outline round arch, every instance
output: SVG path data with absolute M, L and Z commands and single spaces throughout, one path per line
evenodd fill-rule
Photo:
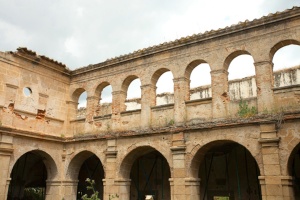
M 107 81 L 100 83 L 96 88 L 95 92 L 95 96 L 100 98 L 101 93 L 103 89 L 107 86 L 112 85 L 108 82 Z
M 42 198 L 45 198 L 47 185 L 46 181 L 50 181 L 55 180 L 58 173 L 56 164 L 53 158 L 49 154 L 44 151 L 40 150 L 31 150 L 19 156 L 15 161 L 11 170 L 10 175 L 11 179 L 8 190 L 8 199 L 31 199 L 34 195 L 38 193 Z
M 68 165 L 66 175 L 67 178 L 71 180 L 77 180 L 80 169 L 85 160 L 86 160 L 92 156 L 97 155 L 91 151 L 85 150 L 78 153 L 73 157 Z M 96 157 L 100 160 L 102 168 L 104 169 L 103 163 L 99 157 L 98 156 Z M 104 172 L 105 174 L 105 169 Z
M 159 78 L 162 74 L 166 72 L 171 71 L 171 72 L 173 75 L 172 71 L 166 68 L 161 68 L 157 70 L 153 73 L 153 74 L 151 78 L 151 84 L 154 86 L 156 86 L 156 84 Z
M 195 60 L 189 63 L 187 67 L 186 66 L 185 75 L 184 73 L 185 78 L 189 80 L 192 72 L 194 68 L 195 68 L 199 65 L 205 63 L 209 64 L 204 60 L 200 59 L 196 59 L 198 60 Z M 211 68 L 209 65 L 210 69 L 211 69 Z
M 277 51 L 283 47 L 294 44 L 295 45 L 300 45 L 300 41 L 293 39 L 286 39 L 288 40 L 283 40 L 275 44 L 271 49 L 269 54 L 270 58 L 270 61 L 272 61 L 274 56 Z
M 72 101 L 74 102 L 78 102 L 79 98 L 82 93 L 86 91 L 84 88 L 79 88 L 75 89 L 71 96 Z
M 251 55 L 248 51 L 244 50 L 239 50 L 235 51 L 228 55 L 224 61 L 223 68 L 228 71 L 229 66 L 230 64 L 233 60 L 235 58 L 241 55 L 248 55 L 252 56 Z
M 190 171 L 192 177 L 201 179 L 200 189 L 201 199 L 204 198 L 212 199 L 216 196 L 227 197 L 232 197 L 240 199 L 261 199 L 261 190 L 258 178 L 260 175 L 260 171 L 257 162 L 248 149 L 236 142 L 229 140 L 217 140 L 206 144 L 200 148 L 195 149 L 196 152 L 191 162 Z
M 135 75 L 131 75 L 129 76 L 123 81 L 122 86 L 122 91 L 126 93 L 127 93 L 128 88 L 130 84 L 133 80 L 140 78 L 139 77 Z

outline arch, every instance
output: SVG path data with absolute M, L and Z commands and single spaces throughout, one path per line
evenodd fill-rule
M 260 171 L 257 162 L 248 149 L 247 149 L 242 145 L 236 142 L 229 140 L 218 140 L 209 143 L 199 148 L 199 146 L 195 149 L 196 153 L 192 159 L 190 172 L 193 178 L 201 178 L 200 190 L 201 198 L 205 199 L 206 198 L 211 199 L 215 196 L 220 196 L 227 197 L 232 196 L 238 197 L 238 199 L 261 199 L 261 190 L 258 178 L 260 175 Z
M 208 63 L 206 61 L 201 59 L 196 59 L 198 60 L 195 60 L 191 62 L 190 62 L 186 68 L 185 73 L 185 75 L 184 75 L 186 79 L 190 79 L 191 74 L 194 69 L 195 68 L 199 65 L 204 63 Z M 211 70 L 211 67 L 210 68 Z
M 122 91 L 126 93 L 127 95 L 127 91 L 129 86 L 132 81 L 139 78 L 139 77 L 135 75 L 131 75 L 129 76 L 123 81 L 122 86 Z
M 168 164 L 169 168 L 171 166 L 170 163 L 170 161 L 159 151 L 156 148 L 149 145 L 145 146 L 141 146 L 133 148 L 125 157 L 121 160 L 118 172 L 119 173 L 119 177 L 126 179 L 128 179 L 130 178 L 130 174 L 131 168 L 136 159 L 141 156 L 151 152 L 156 151 L 160 153 L 166 160 Z
M 107 81 L 100 83 L 96 88 L 95 92 L 95 96 L 100 97 L 101 95 L 102 90 L 107 86 L 112 85 L 108 82 Z
M 46 183 L 47 180 L 54 180 L 58 173 L 56 164 L 53 158 L 47 153 L 43 151 L 39 150 L 32 150 L 25 153 L 18 158 L 14 164 L 10 174 L 11 179 L 8 192 L 8 199 L 26 199 L 31 197 L 34 193 L 39 192 L 44 198 L 45 196 L 47 184 Z
M 78 102 L 79 98 L 82 93 L 86 91 L 84 88 L 78 88 L 75 90 L 74 91 L 71 96 L 72 100 L 72 101 L 77 102 Z
M 27 153 L 31 153 L 37 155 L 41 157 L 43 162 L 44 163 L 47 170 L 47 174 L 48 180 L 53 180 L 58 174 L 57 165 L 54 159 L 53 159 L 51 155 L 42 150 L 36 149 L 35 150 L 31 150 L 24 153 L 18 157 L 12 165 L 10 172 L 11 173 L 13 169 L 13 168 L 19 159 Z
M 230 63 L 232 62 L 232 60 L 241 55 L 251 55 L 248 51 L 244 50 L 238 50 L 231 53 L 231 54 L 227 56 L 227 57 L 224 61 L 223 68 L 224 66 L 224 69 L 228 71 Z
M 78 175 L 81 167 L 85 160 L 86 160 L 92 156 L 95 155 L 94 153 L 90 151 L 85 150 L 76 154 L 72 159 L 69 164 L 67 168 L 66 177 L 71 180 L 76 180 L 78 179 Z M 101 159 L 97 156 L 97 157 L 100 161 L 103 168 L 103 165 Z M 104 172 L 105 174 L 105 171 Z
M 300 141 L 297 146 L 293 149 L 288 159 L 287 165 L 288 173 L 291 177 L 292 176 L 295 181 L 293 183 L 294 194 L 296 195 L 295 198 L 295 199 L 299 199 L 300 197 L 300 160 Z
M 192 157 L 189 169 L 190 169 L 190 173 L 189 171 L 191 177 L 198 177 L 198 170 L 203 160 L 203 156 L 212 149 L 219 146 L 234 144 L 238 144 L 238 145 L 242 146 L 247 149 L 247 150 L 255 160 L 257 162 L 256 160 L 250 151 L 245 147 L 241 144 L 235 141 L 231 140 L 214 140 L 216 141 L 212 141 L 202 146 L 198 145 L 194 148 L 192 152 L 191 152 L 193 157 Z
M 292 39 L 285 39 L 287 40 L 283 40 L 275 44 L 271 49 L 269 54 L 270 58 L 270 60 L 273 60 L 273 58 L 276 52 L 281 48 L 292 44 L 296 45 L 300 45 L 300 41 Z
M 144 199 L 145 195 L 154 195 L 158 199 L 170 199 L 170 187 L 169 178 L 171 178 L 171 173 L 170 166 L 166 158 L 158 151 L 154 148 L 149 146 L 143 146 L 134 149 L 128 154 L 122 162 L 121 167 L 121 176 L 126 179 L 130 178 L 131 182 L 130 191 L 130 199 Z
M 154 87 L 155 86 L 160 76 L 164 73 L 170 71 L 169 69 L 165 68 L 161 68 L 159 69 L 155 72 L 154 73 L 151 78 L 151 83 Z

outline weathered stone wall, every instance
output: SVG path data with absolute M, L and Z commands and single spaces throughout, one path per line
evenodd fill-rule
M 299 67 L 273 73 L 272 59 L 277 50 L 289 44 L 300 44 L 300 8 L 294 9 L 252 21 L 166 43 L 145 49 L 94 65 L 71 71 L 62 64 L 23 48 L 16 52 L 0 53 L 0 161 L 1 165 L 0 182 L 0 199 L 6 199 L 12 171 L 18 159 L 27 152 L 32 152 L 40 157 L 47 170 L 46 199 L 76 199 L 79 172 L 84 161 L 93 155 L 99 158 L 104 172 L 103 182 L 104 200 L 111 194 L 118 194 L 122 200 L 130 199 L 130 191 L 135 183 L 129 179 L 134 162 L 140 157 L 153 152 L 165 159 L 170 170 L 168 199 L 199 199 L 204 196 L 205 182 L 199 179 L 204 157 L 213 150 L 224 153 L 223 148 L 227 145 L 237 145 L 245 150 L 258 166 L 258 177 L 262 199 L 296 199 L 293 190 L 293 162 L 300 148 L 299 127 L 300 112 L 299 79 Z M 233 59 L 242 54 L 252 55 L 257 76 L 228 82 L 228 67 Z M 189 89 L 190 73 L 199 63 L 208 63 L 211 68 L 211 85 L 193 89 Z M 170 70 L 174 78 L 174 94 L 156 95 L 156 83 L 161 74 Z M 142 95 L 140 100 L 126 100 L 128 85 L 136 78 L 140 78 Z M 112 86 L 112 103 L 99 105 L 101 91 L 108 85 Z M 87 109 L 77 110 L 79 95 L 87 91 Z M 32 92 L 28 98 L 23 93 L 24 86 L 30 88 Z M 240 107 L 240 98 L 245 100 L 246 109 Z M 244 174 L 240 180 L 244 184 L 247 178 Z M 248 113 L 251 107 L 255 108 L 255 113 Z M 238 191 L 233 188 L 233 194 L 237 197 Z M 247 195 L 247 190 L 242 189 L 243 196 Z M 246 115 L 241 115 L 239 111 L 244 111 Z M 242 166 L 251 167 L 244 162 Z M 229 159 L 234 155 L 228 154 Z

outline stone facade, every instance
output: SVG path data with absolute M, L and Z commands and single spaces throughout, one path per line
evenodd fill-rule
M 237 199 L 299 199 L 300 160 L 296 158 L 300 155 L 300 106 L 299 67 L 273 73 L 273 56 L 280 48 L 292 44 L 300 45 L 300 8 L 295 8 L 214 31 L 207 32 L 151 47 L 72 71 L 62 64 L 25 48 L 20 48 L 15 52 L 0 52 L 0 161 L 1 165 L 0 182 L 0 200 L 15 197 L 22 198 L 25 194 L 24 188 L 45 187 L 44 195 L 47 200 L 73 200 L 84 190 L 82 185 L 84 177 L 91 177 L 97 180 L 97 187 L 101 194 L 101 198 L 107 200 L 109 196 L 117 194 L 121 200 L 134 199 L 142 199 L 147 195 L 154 195 L 155 199 L 211 199 L 215 197 L 233 197 Z M 231 61 L 236 57 L 243 54 L 251 55 L 254 61 L 256 76 L 228 82 L 228 68 Z M 211 70 L 211 85 L 191 90 L 189 86 L 191 71 L 200 63 L 209 63 Z M 156 96 L 156 83 L 161 74 L 170 70 L 174 78 L 174 94 Z M 126 101 L 128 85 L 137 77 L 141 82 L 141 99 L 134 101 Z M 102 89 L 109 84 L 113 88 L 111 104 L 99 105 Z M 242 117 L 237 114 L 240 110 L 240 97 L 249 108 L 254 107 L 256 112 Z M 87 92 L 87 106 L 85 110 L 77 110 L 79 96 L 83 91 Z

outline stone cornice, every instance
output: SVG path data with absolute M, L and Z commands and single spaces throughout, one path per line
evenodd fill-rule
M 190 36 L 180 38 L 170 42 L 165 42 L 161 44 L 138 50 L 128 54 L 119 56 L 114 58 L 108 59 L 104 62 L 77 69 L 71 72 L 72 75 L 77 75 L 88 72 L 96 70 L 102 68 L 108 67 L 125 62 L 162 52 L 167 51 L 185 46 L 210 40 L 224 36 L 236 33 L 255 28 L 261 27 L 265 27 L 271 24 L 276 23 L 290 19 L 300 16 L 300 7 L 294 7 L 281 12 L 273 13 L 251 21 L 246 20 L 246 21 L 223 28 L 216 30 L 212 30 Z

